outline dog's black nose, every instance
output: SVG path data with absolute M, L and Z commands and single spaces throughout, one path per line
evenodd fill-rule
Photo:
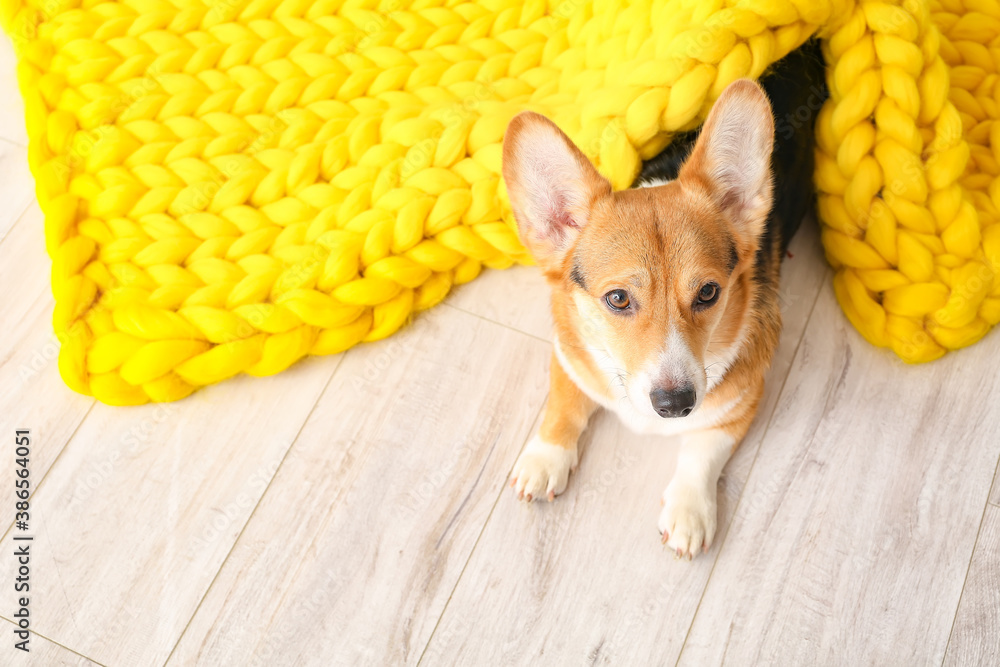
M 693 386 L 689 384 L 669 390 L 658 388 L 650 392 L 650 397 L 653 408 L 661 417 L 668 418 L 684 417 L 690 414 L 696 402 L 696 394 Z

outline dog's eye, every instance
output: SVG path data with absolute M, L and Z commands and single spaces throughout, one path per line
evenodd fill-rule
M 699 292 L 695 305 L 698 307 L 706 307 L 714 303 L 718 298 L 720 291 L 719 287 L 716 283 L 710 282 L 702 286 Z
M 630 299 L 628 294 L 625 290 L 619 289 L 611 291 L 605 295 L 605 301 L 613 310 L 624 310 L 628 308 L 630 304 Z

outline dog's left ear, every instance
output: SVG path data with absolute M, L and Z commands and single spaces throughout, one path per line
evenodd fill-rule
M 575 242 L 581 229 L 588 223 L 594 203 L 600 198 L 611 194 L 611 184 L 600 175 L 584 154 L 552 121 L 536 113 L 523 111 L 512 119 L 504 136 L 502 169 L 511 203 L 518 225 L 521 238 L 544 271 L 557 271 L 562 267 L 568 252 Z
M 772 202 L 772 182 L 770 164 L 774 138 L 774 123 L 770 105 L 764 92 L 756 83 L 742 78 L 729 85 L 715 102 L 692 152 L 679 173 L 679 180 L 705 188 L 745 240 L 756 243 L 764 229 Z

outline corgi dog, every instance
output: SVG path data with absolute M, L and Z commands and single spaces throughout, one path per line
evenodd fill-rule
M 776 216 L 771 160 L 776 125 L 768 97 L 757 83 L 740 79 L 727 87 L 715 103 L 674 179 L 640 176 L 639 187 L 617 192 L 555 123 L 534 112 L 523 112 L 511 120 L 503 143 L 503 173 L 520 235 L 551 286 L 554 335 L 549 394 L 542 423 L 517 460 L 509 480 L 519 499 L 529 501 L 561 495 L 578 463 L 577 441 L 598 406 L 614 412 L 631 431 L 681 437 L 677 471 L 663 492 L 657 533 L 677 557 L 691 558 L 710 549 L 717 527 L 717 485 L 722 469 L 747 432 L 763 394 L 765 376 L 779 339 L 781 318 L 778 290 L 780 262 L 786 242 L 811 203 L 812 148 L 808 145 L 791 150 L 801 164 L 785 166 L 806 176 L 794 179 L 795 214 Z

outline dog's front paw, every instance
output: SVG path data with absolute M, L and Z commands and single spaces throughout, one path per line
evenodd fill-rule
M 703 489 L 696 486 L 681 484 L 675 480 L 670 483 L 663 493 L 663 507 L 657 524 L 664 544 L 673 550 L 678 558 L 687 557 L 688 561 L 700 553 L 709 549 L 714 538 L 717 525 L 717 506 L 715 489 Z
M 516 491 L 519 499 L 525 499 L 529 502 L 545 494 L 550 501 L 565 490 L 571 470 L 575 469 L 578 462 L 577 448 L 568 449 L 561 446 L 548 443 L 536 436 L 528 444 L 519 457 L 513 469 L 510 484 Z

